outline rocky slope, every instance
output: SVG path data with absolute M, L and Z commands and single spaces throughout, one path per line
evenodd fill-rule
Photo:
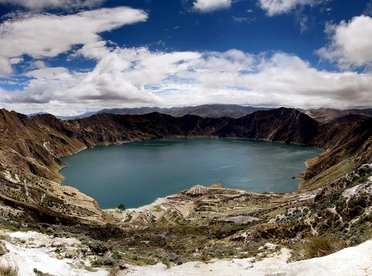
M 355 115 L 372 116 L 372 110 L 371 108 L 367 109 L 352 109 L 342 110 L 327 108 L 317 108 L 319 109 L 300 110 L 311 117 L 316 120 L 320 122 L 326 123 L 338 118 L 348 115 L 353 114 Z
M 130 251 L 131 255 L 122 257 L 124 261 L 133 262 L 133 258 L 140 263 L 150 263 L 164 262 L 181 263 L 192 260 L 208 260 L 216 258 L 243 258 L 257 254 L 258 248 L 268 242 L 277 244 L 293 250 L 294 259 L 310 258 L 325 255 L 345 247 L 355 245 L 372 238 L 372 164 L 364 165 L 350 173 L 330 183 L 325 187 L 313 190 L 282 194 L 270 193 L 259 194 L 246 191 L 213 187 L 196 186 L 187 190 L 160 200 L 148 206 L 122 212 L 115 210 L 105 211 L 124 230 L 120 235 L 103 238 L 106 245 L 120 252 Z M 92 238 L 102 240 L 102 234 L 98 234 Z M 319 236 L 319 240 L 312 240 L 311 236 Z
M 281 108 L 267 111 L 258 111 L 240 118 L 203 118 L 191 115 L 177 117 L 156 113 L 141 115 L 123 115 L 101 114 L 78 120 L 62 121 L 50 115 L 38 115 L 30 117 L 0 109 L 0 214 L 4 224 L 23 225 L 42 227 L 47 222 L 51 231 L 74 233 L 104 242 L 108 247 L 105 252 L 133 252 L 122 259 L 141 263 L 178 262 L 228 256 L 243 257 L 249 255 L 264 241 L 274 241 L 296 247 L 300 241 L 311 235 L 322 235 L 336 239 L 334 250 L 349 245 L 343 242 L 356 231 L 359 235 L 354 242 L 358 243 L 371 236 L 371 178 L 372 170 L 370 164 L 372 160 L 372 118 L 356 115 L 348 115 L 325 124 L 321 123 L 294 109 Z M 320 147 L 324 150 L 320 156 L 308 162 L 309 167 L 304 173 L 304 180 L 299 191 L 285 194 L 256 194 L 246 191 L 198 186 L 169 197 L 161 202 L 138 210 L 129 210 L 123 213 L 118 211 L 102 211 L 94 200 L 73 188 L 59 185 L 58 169 L 64 165 L 59 158 L 99 144 L 110 144 L 168 137 L 238 137 L 308 145 Z M 138 261 L 139 253 L 143 258 Z M 66 226 L 57 226 L 57 222 Z

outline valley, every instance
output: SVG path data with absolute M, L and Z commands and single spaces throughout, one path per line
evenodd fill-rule
M 178 118 L 157 113 L 142 115 L 119 115 L 101 114 L 78 120 L 62 121 L 50 115 L 27 116 L 4 110 L 0 111 L 0 127 L 3 133 L 0 145 L 1 218 L 4 226 L 19 229 L 33 229 L 62 237 L 75 237 L 88 244 L 97 244 L 99 251 L 91 247 L 95 259 L 99 265 L 115 267 L 124 262 L 138 265 L 162 263 L 177 264 L 198 260 L 206 261 L 215 258 L 242 258 L 256 255 L 258 248 L 268 242 L 274 243 L 293 250 L 293 258 L 300 259 L 314 257 L 304 248 L 312 236 L 318 236 L 330 242 L 330 248 L 327 254 L 349 246 L 358 244 L 371 238 L 371 209 L 372 139 L 371 118 L 358 115 L 350 115 L 325 123 L 320 123 L 294 109 L 281 108 L 267 111 L 258 111 L 238 119 L 226 118 L 204 118 L 188 115 Z M 322 148 L 319 156 L 307 162 L 308 167 L 302 174 L 302 181 L 297 191 L 288 193 L 255 193 L 251 191 L 200 185 L 163 198 L 147 206 L 123 211 L 116 209 L 102 210 L 94 199 L 69 186 L 59 185 L 62 179 L 58 171 L 64 164 L 60 157 L 71 155 L 89 147 L 173 137 L 193 138 L 222 137 L 257 139 L 312 146 Z

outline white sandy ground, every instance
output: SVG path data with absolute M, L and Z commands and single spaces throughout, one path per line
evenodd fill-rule
M 195 262 L 191 262 L 168 268 L 162 264 L 151 266 L 135 267 L 130 265 L 128 270 L 122 271 L 120 275 L 126 275 L 133 276 L 137 275 L 144 276 L 150 275 L 179 276 L 219 275 L 223 276 L 234 275 L 234 276 L 241 275 L 267 276 L 271 275 L 282 276 L 291 276 L 312 275 L 321 276 L 326 275 L 349 276 L 363 276 L 372 275 L 372 239 L 358 246 L 347 248 L 333 254 L 324 257 L 311 259 L 292 263 L 286 263 L 290 256 L 290 251 L 287 249 L 281 249 L 279 253 L 274 253 L 268 257 L 258 261 L 254 261 L 254 258 L 226 260 L 215 260 L 208 263 Z M 29 276 L 34 275 L 33 270 L 35 268 L 45 273 L 49 273 L 56 276 L 84 276 L 88 275 L 101 276 L 105 276 L 109 274 L 108 270 L 102 269 L 97 269 L 94 273 L 78 267 L 82 260 L 77 258 L 71 259 L 57 259 L 54 254 L 55 248 L 62 245 L 66 248 L 74 248 L 78 247 L 82 244 L 75 239 L 54 238 L 46 235 L 34 232 L 14 232 L 9 234 L 11 241 L 4 241 L 5 245 L 9 252 L 0 258 L 0 265 L 9 264 L 18 266 L 20 276 Z
M 165 275 L 170 276 L 187 275 L 191 276 L 202 275 L 222 275 L 226 276 L 230 275 L 259 276 L 299 276 L 303 275 L 310 276 L 330 276 L 334 275 L 341 276 L 365 276 L 372 275 L 372 239 L 358 246 L 349 248 L 324 257 L 311 259 L 292 263 L 286 263 L 290 255 L 289 249 L 282 249 L 279 253 L 255 263 L 251 263 L 252 259 L 219 260 L 206 264 L 198 262 L 192 262 L 177 266 L 167 269 L 164 265 L 160 264 L 152 266 L 137 268 L 132 268 L 127 275 Z
M 36 274 L 33 272 L 34 268 L 45 273 L 49 273 L 56 276 L 89 276 L 105 276 L 109 274 L 105 269 L 100 269 L 95 272 L 90 272 L 86 270 L 78 268 L 81 260 L 77 258 L 73 259 L 59 259 L 52 253 L 58 248 L 63 247 L 71 249 L 79 247 L 82 244 L 77 239 L 67 238 L 54 238 L 50 236 L 35 232 L 14 232 L 9 234 L 11 241 L 5 243 L 6 248 L 9 252 L 0 258 L 0 266 L 9 265 L 16 265 L 18 268 L 18 276 L 32 276 Z
M 144 211 L 148 210 L 152 207 L 162 204 L 167 202 L 167 198 L 165 197 L 159 197 L 161 198 L 157 198 L 154 202 L 147 205 L 142 206 L 137 208 L 129 208 L 125 210 L 129 211 Z M 109 210 L 114 211 L 118 209 L 107 209 L 105 210 Z

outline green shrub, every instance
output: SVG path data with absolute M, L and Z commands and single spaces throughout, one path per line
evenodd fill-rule
M 46 273 L 45 273 L 41 271 L 36 268 L 34 268 L 33 271 L 37 276 L 54 276 L 52 274 Z
M 117 264 L 118 261 L 113 254 L 109 253 L 107 253 L 103 256 L 102 257 L 98 257 L 92 264 L 95 266 L 112 266 L 116 264 Z
M 105 243 L 96 240 L 92 240 L 88 242 L 88 246 L 93 253 L 100 255 L 102 255 L 108 251 L 107 247 L 103 244 Z
M 120 203 L 117 208 L 122 211 L 124 211 L 126 208 L 124 204 L 122 203 Z

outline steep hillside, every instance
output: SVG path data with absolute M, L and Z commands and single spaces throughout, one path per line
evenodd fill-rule
M 323 123 L 327 123 L 338 118 L 348 115 L 353 114 L 355 115 L 372 116 L 372 109 L 351 109 L 343 110 L 327 108 L 320 108 L 318 109 L 300 110 L 311 117 L 316 120 Z
M 84 144 L 73 138 L 71 132 L 58 120 L 51 116 L 45 115 L 40 118 L 31 118 L 17 113 L 0 110 L 0 128 L 2 133 L 0 145 L 0 199 L 3 203 L 0 210 L 2 219 L 6 221 L 10 219 L 20 223 L 23 219 L 32 221 L 36 220 L 57 221 L 61 220 L 66 222 L 77 221 L 74 217 L 81 217 L 88 220 L 94 220 L 101 217 L 101 212 L 94 200 L 80 193 L 76 189 L 62 186 L 56 181 L 60 180 L 57 170 L 63 165 L 58 157 L 74 153 L 84 148 Z M 13 207 L 17 209 L 15 213 Z
M 277 141 L 289 143 L 308 145 L 313 145 L 318 129 L 318 123 L 306 115 L 294 109 L 281 108 L 267 111 L 258 111 L 235 120 L 225 128 L 231 128 L 223 134 L 231 138 L 231 136 L 251 138 L 261 140 Z
M 301 187 L 311 188 L 320 187 L 341 176 L 352 169 L 364 164 L 370 163 L 372 159 L 372 117 L 367 117 L 359 115 L 347 115 L 347 116 L 336 119 L 328 123 L 319 125 L 318 134 L 314 140 L 314 145 L 322 148 L 324 153 L 310 163 L 309 161 L 310 168 L 304 173 L 304 179 L 307 180 Z

